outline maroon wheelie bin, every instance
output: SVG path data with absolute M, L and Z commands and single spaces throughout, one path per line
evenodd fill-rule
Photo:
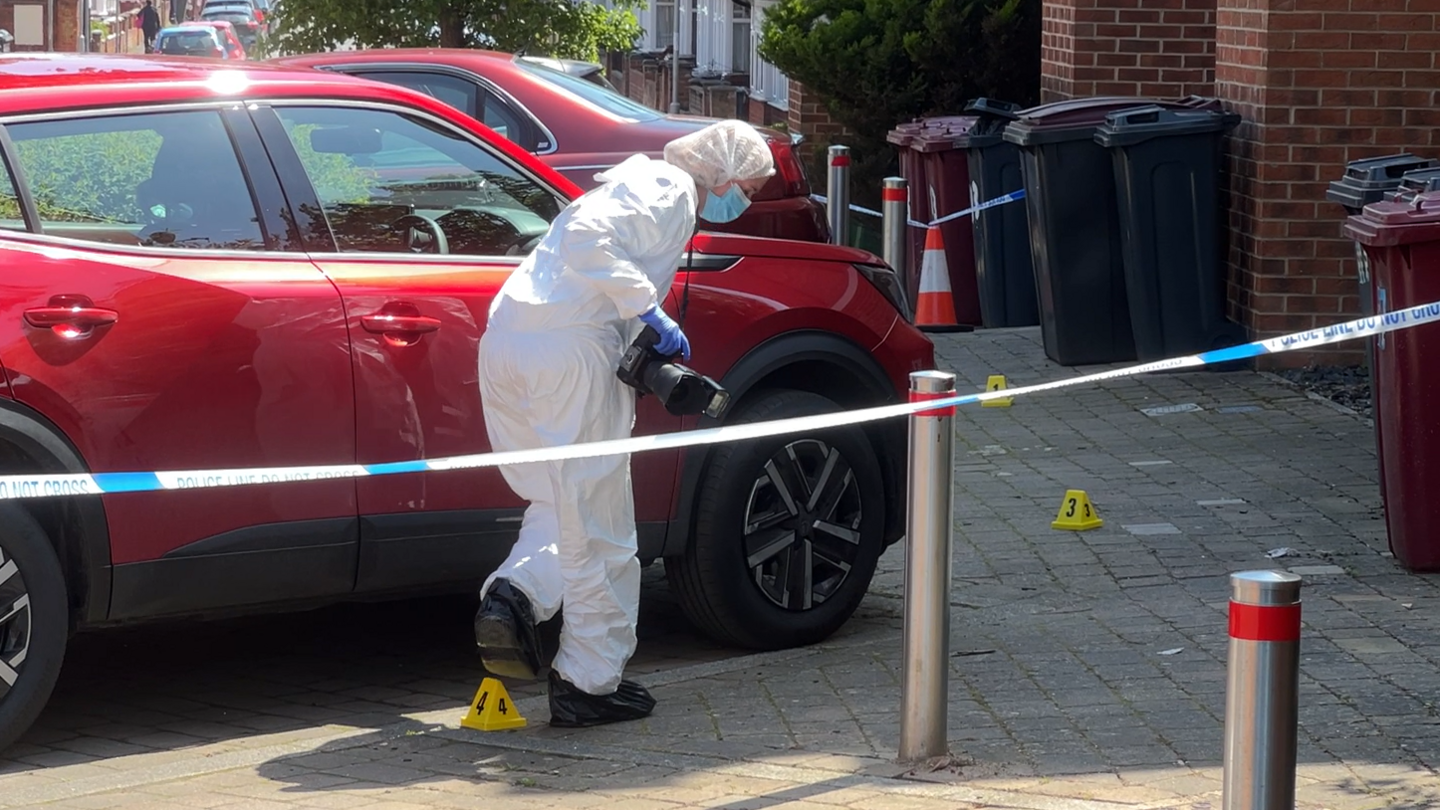
M 1389 546 L 1397 561 L 1410 570 L 1420 572 L 1440 571 L 1440 535 L 1435 530 L 1440 512 L 1440 426 L 1435 416 L 1440 410 L 1440 322 L 1410 327 L 1376 336 L 1371 376 L 1381 473 L 1381 488 Z M 1376 202 L 1346 220 L 1344 233 L 1364 248 L 1371 268 L 1376 320 L 1394 322 L 1431 312 L 1431 303 L 1440 302 L 1440 193 L 1424 193 L 1407 202 Z

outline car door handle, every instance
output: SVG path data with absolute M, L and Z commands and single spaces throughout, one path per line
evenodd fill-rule
M 99 326 L 114 324 L 118 319 L 118 312 L 105 308 L 77 304 L 73 305 L 58 304 L 53 301 L 50 306 L 30 308 L 24 311 L 24 318 L 29 325 L 39 328 L 48 328 L 61 337 L 72 338 L 86 336 Z
M 417 315 L 383 314 L 364 315 L 361 319 L 363 327 L 368 331 L 379 333 L 396 332 L 427 333 L 437 331 L 442 323 L 437 319 L 429 316 Z

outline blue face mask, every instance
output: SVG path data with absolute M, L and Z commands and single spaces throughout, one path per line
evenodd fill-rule
M 717 195 L 712 191 L 707 194 L 705 203 L 700 212 L 700 216 L 708 221 L 716 223 L 726 223 L 735 220 L 748 208 L 750 201 L 743 193 L 738 185 L 732 184 L 724 194 Z

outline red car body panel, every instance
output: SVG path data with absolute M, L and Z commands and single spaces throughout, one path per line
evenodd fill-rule
M 557 170 L 584 191 L 599 185 L 593 175 L 638 152 L 659 159 L 667 142 L 708 125 L 717 119 L 683 115 L 661 115 L 653 120 L 623 119 L 585 102 L 516 63 L 513 55 L 491 51 L 460 49 L 392 49 L 388 48 L 286 56 L 271 60 L 275 64 L 352 72 L 361 69 L 380 70 L 395 66 L 433 66 L 466 72 L 485 79 L 509 95 L 555 137 L 555 151 L 537 153 L 538 159 Z M 811 187 L 798 160 L 777 175 L 757 194 L 748 210 L 732 223 L 705 223 L 708 230 L 822 243 L 829 240 L 829 227 L 824 208 L 811 197 Z M 761 127 L 759 131 L 783 152 L 791 149 L 789 135 Z
M 474 258 L 315 255 L 140 250 L 0 230 L 0 359 L 8 386 L 1 391 L 42 413 L 78 450 L 93 473 L 387 462 L 487 452 L 476 377 L 476 347 L 490 301 L 513 264 Z M 693 368 L 718 377 L 754 346 L 795 329 L 842 336 L 881 362 L 897 393 L 905 390 L 908 371 L 930 367 L 934 349 L 849 263 L 880 264 L 865 250 L 705 232 L 694 239 L 697 254 L 738 256 L 730 269 L 691 273 L 685 327 L 694 340 Z M 419 109 L 476 135 L 568 198 L 579 194 L 577 186 L 517 146 L 443 103 L 405 88 L 293 68 L 253 65 L 238 69 L 181 59 L 19 55 L 0 59 L 0 118 L 96 108 L 117 109 L 228 99 L 321 98 L 393 103 Z M 227 488 L 103 495 L 114 565 L 154 560 L 243 527 L 344 517 L 523 505 L 493 469 Z M 675 516 L 681 450 L 636 456 L 637 519 L 658 522 Z M 56 296 L 74 296 L 118 313 L 117 320 L 76 341 L 26 324 L 25 310 L 56 305 Z M 366 329 L 363 317 L 388 311 L 416 312 L 440 320 L 440 328 L 409 344 Z M 636 434 L 673 432 L 696 422 L 671 416 L 650 397 L 641 399 Z M 678 314 L 687 276 L 683 261 L 666 309 Z
M 6 272 L 0 284 L 0 351 L 16 398 L 48 416 L 77 447 L 94 471 L 178 471 L 204 467 L 219 469 L 355 462 L 355 403 L 344 314 L 334 286 L 309 262 L 271 260 L 259 271 L 252 263 L 177 253 L 168 261 L 89 249 L 32 248 L 8 241 L 0 252 Z M 154 559 L 197 540 L 252 525 L 345 516 L 355 511 L 354 482 L 339 480 L 296 485 L 105 495 L 114 564 Z M 25 310 L 56 305 L 62 295 L 82 296 L 119 314 L 114 325 L 96 327 L 94 336 L 70 341 L 51 330 L 26 327 Z

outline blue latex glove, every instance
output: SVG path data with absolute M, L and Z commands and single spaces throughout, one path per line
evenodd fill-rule
M 688 339 L 678 324 L 657 306 L 653 306 L 639 316 L 642 321 L 656 330 L 660 339 L 656 349 L 661 355 L 672 356 L 678 353 L 682 354 L 684 361 L 689 362 L 691 350 Z

